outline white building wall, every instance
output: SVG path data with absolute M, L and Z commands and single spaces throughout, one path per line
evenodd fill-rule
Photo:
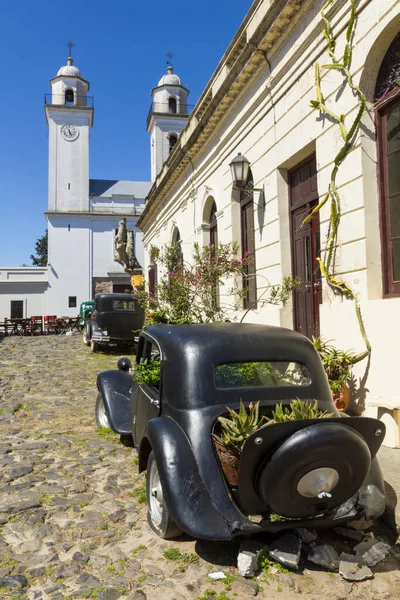
M 0 321 L 4 321 L 5 318 L 9 319 L 11 316 L 11 301 L 23 301 L 23 317 L 42 316 L 45 314 L 45 296 L 47 289 L 47 268 L 37 267 L 0 267 Z
M 48 215 L 49 283 L 46 306 L 47 314 L 61 316 L 76 316 L 79 311 L 80 303 L 91 298 L 92 294 L 91 283 L 91 261 L 92 254 L 89 216 L 59 215 Z M 68 296 L 77 296 L 77 308 L 68 308 Z
M 341 146 L 338 128 L 310 107 L 310 100 L 315 98 L 314 67 L 316 60 L 321 64 L 330 63 L 321 32 L 320 2 L 308 3 L 298 23 L 279 35 L 279 41 L 268 50 L 269 64 L 265 63 L 254 82 L 235 96 L 235 103 L 219 122 L 212 137 L 205 141 L 190 165 L 182 173 L 151 221 L 143 226 L 147 273 L 150 244 L 160 246 L 171 241 L 173 227 L 179 227 L 185 260 L 189 260 L 194 242 L 206 243 L 203 208 L 209 195 L 215 199 L 218 213 L 218 237 L 221 242 L 240 241 L 240 218 L 237 197 L 232 189 L 229 162 L 239 151 L 250 160 L 255 187 L 264 189 L 265 210 L 257 206 L 261 194 L 254 192 L 254 212 L 258 298 L 269 284 L 279 284 L 284 276 L 292 275 L 287 172 L 315 152 L 318 172 L 318 188 L 320 196 L 326 193 L 334 158 Z M 396 375 L 400 346 L 400 298 L 382 299 L 379 222 L 378 213 L 379 208 L 373 116 L 371 112 L 365 115 L 363 128 L 354 149 L 339 170 L 338 181 L 342 211 L 337 258 L 337 270 L 360 298 L 366 329 L 373 348 L 370 363 L 365 360 L 355 367 L 356 386 L 361 390 L 355 400 L 360 409 L 387 401 L 392 408 L 400 409 L 400 392 Z M 374 0 L 359 3 L 352 67 L 356 80 L 373 90 L 375 79 L 365 71 L 369 68 L 376 74 L 383 56 L 400 25 L 400 4 L 387 0 Z M 321 334 L 341 348 L 362 351 L 364 347 L 353 303 L 334 295 L 324 286 L 320 317 Z M 327 104 L 336 112 L 346 114 L 348 124 L 354 119 L 357 107 L 353 94 L 342 87 L 342 77 L 334 71 L 323 71 L 322 86 Z M 259 308 L 246 314 L 245 321 L 293 326 L 292 306 L 276 307 L 259 303 Z M 342 31 L 337 44 L 339 57 L 343 52 L 349 5 L 343 1 L 332 18 L 334 31 Z M 386 444 L 400 445 L 394 414 L 385 417 L 389 427 Z M 329 204 L 320 211 L 322 241 L 328 231 Z M 197 124 L 194 116 L 180 137 L 183 147 Z M 382 34 L 379 58 L 366 56 Z M 258 25 L 250 22 L 247 36 Z M 162 172 L 153 190 L 162 185 Z M 392 31 L 391 36 L 384 36 L 386 30 Z
M 48 109 L 49 120 L 49 189 L 48 206 L 50 211 L 89 211 L 89 138 L 90 112 L 77 111 L 73 108 L 59 109 Z M 74 124 L 79 131 L 78 138 L 72 141 L 65 140 L 59 133 L 63 124 Z

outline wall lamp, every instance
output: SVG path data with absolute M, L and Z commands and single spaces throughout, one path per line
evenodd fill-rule
M 231 174 L 233 182 L 233 188 L 239 191 L 245 191 L 246 189 L 245 185 L 246 185 L 250 165 L 250 161 L 244 156 L 239 152 L 238 155 L 231 161 L 230 165 Z M 256 203 L 260 208 L 264 209 L 265 207 L 264 188 L 251 188 L 251 190 L 262 193 L 261 203 Z

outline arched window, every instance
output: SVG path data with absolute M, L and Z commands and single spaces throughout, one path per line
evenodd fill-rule
M 380 200 L 382 259 L 382 267 L 384 296 L 400 296 L 400 89 L 396 83 L 400 77 L 400 34 L 398 34 L 387 51 L 379 72 L 375 92 L 377 137 L 378 149 L 378 169 Z
M 71 89 L 67 89 L 65 92 L 65 105 L 69 106 L 74 105 L 74 91 Z
M 253 198 L 254 194 L 253 189 L 253 178 L 250 168 L 249 170 L 246 185 L 244 190 L 240 191 L 241 228 L 241 243 L 242 257 L 250 257 L 250 262 L 246 265 L 243 277 L 243 290 L 244 294 L 243 303 L 243 309 L 257 308 L 257 293 L 256 276 L 255 253 L 254 211 Z
M 172 151 L 177 141 L 177 135 L 173 134 L 170 134 L 168 140 L 169 138 L 169 153 Z
M 172 97 L 170 97 L 168 101 L 168 112 L 171 114 L 176 114 L 177 112 L 177 103 L 176 98 Z
M 217 221 L 216 212 L 217 214 L 217 209 L 215 201 L 214 201 L 211 207 L 209 220 L 210 232 L 210 245 L 213 249 L 213 254 L 215 257 L 218 246 L 218 238 Z

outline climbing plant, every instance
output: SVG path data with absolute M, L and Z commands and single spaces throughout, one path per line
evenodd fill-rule
M 304 224 L 329 201 L 330 203 L 330 221 L 324 256 L 317 258 L 322 274 L 326 279 L 329 285 L 334 291 L 355 302 L 355 309 L 362 337 L 367 349 L 366 355 L 371 349 L 363 321 L 358 297 L 348 284 L 336 276 L 335 269 L 335 262 L 341 211 L 340 197 L 337 188 L 337 177 L 339 169 L 349 154 L 355 142 L 359 126 L 366 107 L 366 97 L 359 87 L 355 84 L 350 70 L 351 66 L 353 48 L 352 44 L 356 25 L 356 0 L 349 0 L 350 8 L 350 17 L 346 32 L 346 42 L 343 55 L 340 60 L 336 53 L 336 43 L 331 24 L 326 15 L 328 9 L 333 5 L 336 0 L 327 0 L 321 12 L 321 16 L 324 26 L 324 34 L 331 62 L 320 66 L 317 61 L 315 65 L 315 77 L 316 99 L 309 104 L 323 115 L 330 117 L 338 126 L 342 143 L 341 147 L 335 157 L 327 191 L 320 202 L 305 219 Z M 327 107 L 321 87 L 321 69 L 339 71 L 344 77 L 344 83 L 349 86 L 357 100 L 358 104 L 357 113 L 352 123 L 347 124 L 345 114 L 337 114 Z

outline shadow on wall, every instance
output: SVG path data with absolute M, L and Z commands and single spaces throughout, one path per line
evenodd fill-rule
M 368 357 L 366 367 L 363 376 L 357 380 L 357 379 L 353 374 L 349 382 L 349 386 L 351 397 L 350 403 L 347 411 L 350 415 L 359 416 L 363 413 L 366 407 L 366 400 L 367 394 L 369 390 L 366 386 L 370 368 L 371 357 L 369 354 Z
M 258 198 L 257 209 L 257 216 L 259 228 L 260 237 L 260 241 L 262 241 L 262 237 L 265 217 L 266 210 L 265 207 L 265 200 L 264 191 L 261 191 Z

